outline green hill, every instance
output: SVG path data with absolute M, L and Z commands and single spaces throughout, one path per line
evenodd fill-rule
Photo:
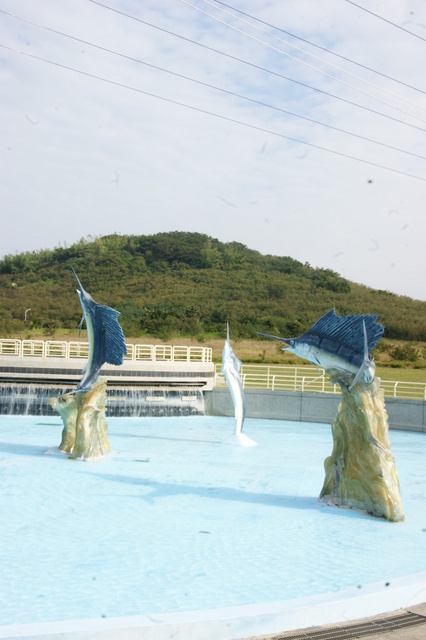
M 0 337 L 21 334 L 30 328 L 42 330 L 51 335 L 58 329 L 75 329 L 81 318 L 81 308 L 76 291 L 76 284 L 70 265 L 74 267 L 85 289 L 99 302 L 121 311 L 120 322 L 127 338 L 148 335 L 167 340 L 173 337 L 183 336 L 199 339 L 224 336 L 226 320 L 231 323 L 234 338 L 254 338 L 256 330 L 287 336 L 302 334 L 324 313 L 333 307 L 339 315 L 362 313 L 374 313 L 385 327 L 385 338 L 409 341 L 426 341 L 426 303 L 352 283 L 328 269 L 315 269 L 290 258 L 262 254 L 236 242 L 226 243 L 199 233 L 172 232 L 146 236 L 128 236 L 112 235 L 88 241 L 84 239 L 71 246 L 7 256 L 0 262 Z M 28 322 L 24 323 L 25 310 L 29 308 Z

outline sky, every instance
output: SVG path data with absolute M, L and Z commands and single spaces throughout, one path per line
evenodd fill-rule
M 0 256 L 61 246 L 111 233 L 145 235 L 177 230 L 203 233 L 225 242 L 237 241 L 264 254 L 288 256 L 316 267 L 331 269 L 353 282 L 426 301 L 425 267 L 426 115 L 426 5 L 423 0 L 321 0 L 230 0 L 225 4 L 212 0 L 53 0 L 0 0 L 0 198 L 2 214 Z

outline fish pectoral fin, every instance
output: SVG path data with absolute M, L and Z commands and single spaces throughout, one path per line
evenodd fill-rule
M 79 337 L 80 335 L 83 323 L 85 320 L 85 316 L 83 313 L 83 315 L 80 322 L 78 326 L 79 333 Z
M 234 367 L 239 373 L 242 366 L 243 363 L 235 356 L 235 353 L 233 359 L 234 363 Z
M 312 363 L 315 368 L 321 376 L 326 377 L 324 373 L 325 372 L 320 369 L 319 370 L 319 366 L 321 366 L 319 361 L 316 359 L 318 363 L 318 367 L 313 361 Z

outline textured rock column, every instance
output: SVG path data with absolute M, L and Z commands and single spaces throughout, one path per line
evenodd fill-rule
M 351 508 L 393 521 L 404 520 L 404 513 L 399 491 L 399 480 L 396 472 L 394 458 L 390 450 L 388 418 L 384 402 L 384 395 L 380 387 L 380 379 L 376 378 L 369 384 L 360 381 L 351 391 L 342 383 L 342 402 L 337 415 L 332 425 L 333 449 L 331 456 L 324 461 L 325 479 L 319 500 L 325 503 Z
M 87 460 L 101 457 L 111 451 L 107 436 L 107 423 L 105 418 L 106 396 L 106 380 L 98 379 L 91 390 L 74 394 L 66 394 L 59 399 L 53 398 L 49 401 L 52 407 L 60 414 L 64 424 L 61 443 L 58 448 L 68 454 L 70 458 Z

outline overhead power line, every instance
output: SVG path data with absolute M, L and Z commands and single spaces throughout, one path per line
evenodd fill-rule
M 179 101 L 145 91 L 129 85 L 98 76 L 94 74 L 77 69 L 64 64 L 52 61 L 21 50 L 16 49 L 0 43 L 0 47 L 18 54 L 70 71 L 80 74 L 84 76 L 126 89 L 157 99 L 201 113 L 235 124 L 268 134 L 300 144 L 301 144 L 342 157 L 360 162 L 367 165 L 379 168 L 408 177 L 426 182 L 426 178 L 412 174 L 377 163 L 360 158 L 302 140 L 282 134 L 278 132 L 244 122 L 204 109 L 183 103 Z
M 277 26 L 267 22 L 257 17 L 244 12 L 234 7 L 219 0 L 214 0 L 215 3 L 225 6 L 235 12 L 245 16 L 262 24 L 292 37 L 333 56 L 357 66 L 408 88 L 420 93 L 426 94 L 426 91 L 395 78 L 352 59 L 308 40 Z
M 297 58 L 265 42 L 211 14 L 185 0 L 178 0 L 183 4 L 222 24 L 254 41 L 284 56 L 341 84 L 349 88 L 403 113 L 423 122 L 426 122 L 424 118 L 420 117 L 408 112 L 403 109 L 361 89 L 349 83 Z M 423 111 L 426 110 L 419 106 L 378 86 L 341 69 L 338 69 L 391 96 L 409 104 Z M 273 34 L 268 35 L 296 49 L 301 50 L 293 44 L 284 41 Z M 259 31 L 263 31 L 254 25 L 249 25 Z M 233 15 L 236 19 L 246 23 L 247 22 Z M 202 1 L 211 6 L 211 3 L 207 0 Z M 230 13 L 220 8 L 220 11 L 228 14 Z
M 166 34 L 197 46 L 206 50 L 212 52 L 266 73 L 293 83 L 321 94 L 376 115 L 423 132 L 426 132 L 422 127 L 402 120 L 353 101 L 331 93 L 295 79 L 243 59 L 202 43 L 196 41 L 189 38 L 153 24 L 140 18 L 104 4 L 98 0 L 89 0 L 92 4 L 97 5 L 112 12 L 123 16 Z
M 127 60 L 131 61 L 168 74 L 220 92 L 284 114 L 307 121 L 312 123 L 383 147 L 421 159 L 426 160 L 426 157 L 373 139 L 338 127 L 321 122 L 312 118 L 295 113 L 273 105 L 268 104 L 262 101 L 251 98 L 191 77 L 153 64 L 93 43 L 60 31 L 7 12 L 0 9 L 0 12 L 15 18 L 19 20 L 55 34 Z
M 357 4 L 351 0 L 345 0 L 350 4 L 383 21 L 404 32 L 425 42 L 426 42 L 426 39 L 419 35 L 409 30 L 408 30 L 401 26 L 373 12 L 362 6 Z

